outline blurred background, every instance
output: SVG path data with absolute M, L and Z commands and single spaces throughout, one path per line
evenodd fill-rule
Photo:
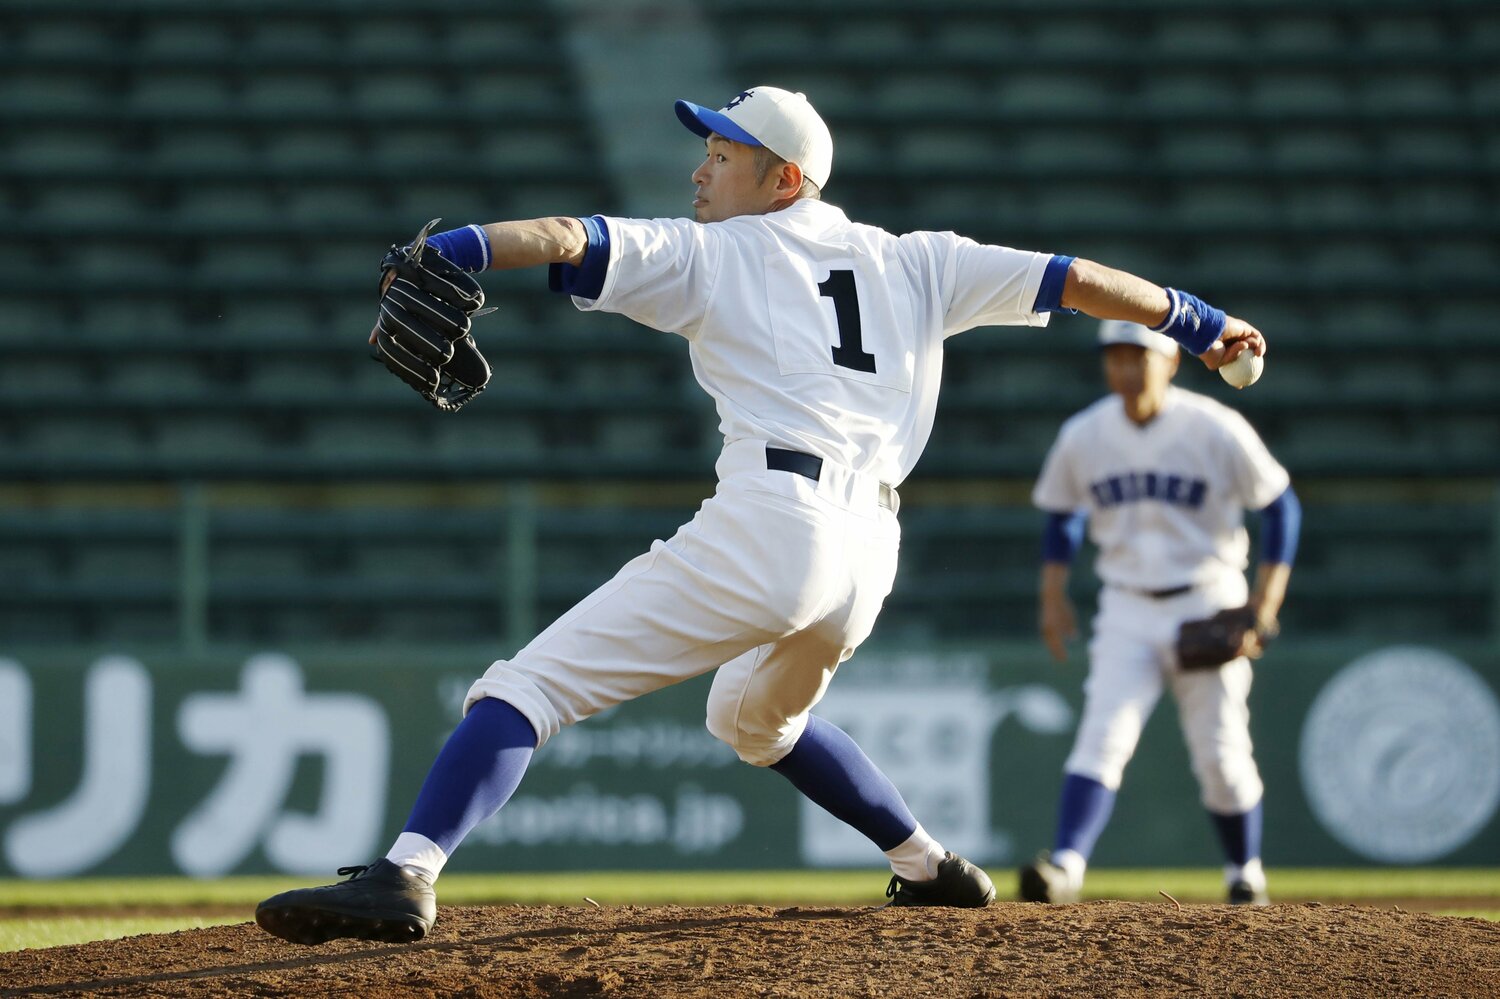
M 35 876 L 97 872 L 286 870 L 357 861 L 395 830 L 468 681 L 684 520 L 711 490 L 717 424 L 677 338 L 572 309 L 536 272 L 485 277 L 494 314 L 475 330 L 497 373 L 487 393 L 454 418 L 429 408 L 366 354 L 380 255 L 436 215 L 448 226 L 555 214 L 686 215 L 701 146 L 671 115 L 678 96 L 716 107 L 757 82 L 805 91 L 836 136 L 828 201 L 889 230 L 953 229 L 987 242 L 1090 257 L 1193 292 L 1260 326 L 1272 347 L 1265 379 L 1241 394 L 1190 363 L 1178 383 L 1240 408 L 1291 472 L 1306 516 L 1280 643 L 1259 668 L 1254 723 L 1268 790 L 1268 863 L 1500 862 L 1500 588 L 1500 125 L 1500 7 L 1466 0 L 908 0 L 436 0 L 418 5 L 377 0 L 0 0 L 0 656 L 0 871 Z M 977 858 L 1006 863 L 1045 845 L 1084 665 L 1050 668 L 1033 630 L 1040 517 L 1028 506 L 1031 483 L 1062 420 L 1104 393 L 1089 320 L 1059 316 L 1048 330 L 982 329 L 952 339 L 935 433 L 903 496 L 903 567 L 869 649 L 847 665 L 826 706 L 914 785 L 940 770 L 926 814 L 948 815 Z M 471 865 L 577 866 L 579 846 L 614 866 L 869 864 L 858 843 L 840 852 L 783 789 L 734 761 L 701 730 L 701 687 L 687 684 L 578 728 L 472 853 Z M 1215 862 L 1169 706 L 1146 733 L 1100 863 Z M 922 747 L 879 743 L 915 720 L 934 732 Z M 1096 584 L 1084 566 L 1074 592 L 1086 615 Z

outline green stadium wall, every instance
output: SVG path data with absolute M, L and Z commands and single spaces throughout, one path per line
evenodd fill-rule
M 468 682 L 487 664 L 449 653 L 350 655 L 268 652 L 195 660 L 123 651 L 89 655 L 56 651 L 0 657 L 0 875 L 32 878 L 183 873 L 202 877 L 280 871 L 321 874 L 378 856 L 400 828 L 427 768 L 452 726 Z M 1491 864 L 1500 859 L 1500 652 L 1489 646 L 1285 642 L 1257 667 L 1252 726 L 1265 783 L 1267 865 Z M 513 802 L 471 836 L 448 868 L 453 871 L 880 866 L 876 849 L 804 801 L 779 776 L 741 764 L 701 724 L 707 677 L 632 702 L 563 732 L 539 753 Z M 903 789 L 920 820 L 949 847 L 1001 869 L 1048 845 L 1060 774 L 1081 705 L 1082 661 L 1053 666 L 1037 646 L 871 647 L 844 665 L 819 711 L 850 731 Z M 1207 865 L 1219 863 L 1168 696 L 1150 722 L 1094 861 L 1100 866 Z

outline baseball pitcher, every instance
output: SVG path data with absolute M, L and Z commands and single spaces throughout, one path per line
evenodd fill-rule
M 1260 332 L 1188 295 L 1080 259 L 979 244 L 951 233 L 919 232 L 899 236 L 853 221 L 820 198 L 834 164 L 831 133 L 803 94 L 758 85 L 716 110 L 679 100 L 677 118 L 704 141 L 705 157 L 692 174 L 694 219 L 552 218 L 474 225 L 420 237 L 386 257 L 381 313 L 370 339 L 391 370 L 448 411 L 473 401 L 490 376 L 469 326 L 483 300 L 469 272 L 549 265 L 550 286 L 581 309 L 613 312 L 688 340 L 694 375 L 715 402 L 724 439 L 715 493 L 671 539 L 655 543 L 509 659 L 496 662 L 469 690 L 462 721 L 441 751 L 398 838 L 384 857 L 335 885 L 286 892 L 261 903 L 256 919 L 269 933 L 304 944 L 342 937 L 400 941 L 421 939 L 437 918 L 433 882 L 465 835 L 511 797 L 532 757 L 560 728 L 665 686 L 714 670 L 706 726 L 748 763 L 776 771 L 809 798 L 865 835 L 891 862 L 888 896 L 895 905 L 984 906 L 995 896 L 987 874 L 945 849 L 911 814 L 898 791 L 841 729 L 811 714 L 835 673 L 869 634 L 895 575 L 899 542 L 898 488 L 915 464 L 932 430 L 945 338 L 977 326 L 1043 324 L 1059 308 L 1156 325 L 1215 367 L 1246 350 L 1265 351 Z
M 1251 662 L 1275 633 L 1299 534 L 1300 508 L 1287 476 L 1244 417 L 1217 401 L 1170 385 L 1179 363 L 1178 342 L 1138 324 L 1107 320 L 1100 331 L 1105 377 L 1112 393 L 1066 421 L 1046 459 L 1032 498 L 1048 514 L 1040 586 L 1040 631 L 1053 656 L 1062 662 L 1077 626 L 1065 586 L 1085 520 L 1098 552 L 1096 571 L 1103 584 L 1090 645 L 1084 711 L 1065 773 L 1053 850 L 1020 870 L 1021 895 L 1032 902 L 1077 901 L 1089 856 L 1108 820 L 1125 767 L 1164 686 L 1172 689 L 1203 802 L 1224 849 L 1229 903 L 1266 904 L 1266 879 L 1261 864 L 1262 784 L 1252 753 L 1247 702 L 1252 676 Z M 1253 593 L 1244 578 L 1249 543 L 1242 519 L 1246 509 L 1262 512 L 1260 563 Z

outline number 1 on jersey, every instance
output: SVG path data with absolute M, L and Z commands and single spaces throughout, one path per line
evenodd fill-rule
M 874 355 L 863 350 L 862 331 L 857 291 L 853 271 L 848 269 L 832 270 L 828 278 L 817 285 L 821 296 L 833 299 L 839 342 L 832 347 L 832 357 L 835 365 L 859 371 L 873 373 L 877 371 Z

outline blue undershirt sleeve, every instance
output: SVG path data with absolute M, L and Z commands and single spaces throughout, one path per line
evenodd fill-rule
M 1260 557 L 1262 563 L 1280 563 L 1291 565 L 1295 557 L 1299 539 L 1302 514 L 1300 503 L 1292 488 L 1288 487 L 1278 498 L 1262 510 Z
M 1082 542 L 1086 516 L 1080 512 L 1048 512 L 1043 537 L 1043 561 L 1071 564 Z
M 610 242 L 608 228 L 602 216 L 595 216 L 580 218 L 586 232 L 588 243 L 582 264 L 577 266 L 569 264 L 550 264 L 549 269 L 549 287 L 551 291 L 587 299 L 597 299 L 603 290 L 610 256 Z
M 1054 255 L 1045 269 L 1032 311 L 1040 313 L 1061 311 L 1076 314 L 1077 310 L 1064 308 L 1060 305 L 1067 274 L 1075 258 L 1070 256 Z

